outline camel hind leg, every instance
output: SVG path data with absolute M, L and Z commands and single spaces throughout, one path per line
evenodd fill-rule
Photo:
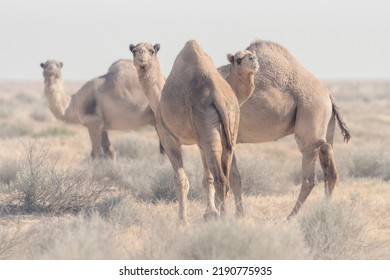
M 240 217 L 244 215 L 244 212 L 242 198 L 242 179 L 238 169 L 235 155 L 233 153 L 233 155 L 230 174 L 229 181 L 234 195 L 235 203 L 235 213 L 237 217 Z
M 335 129 L 336 118 L 333 112 L 328 124 L 326 134 L 326 139 L 327 143 L 322 144 L 320 148 L 319 155 L 320 163 L 323 171 L 325 192 L 328 197 L 331 196 L 338 178 L 338 171 L 337 173 L 335 162 L 333 150 L 333 141 L 334 137 Z
M 299 195 L 296 203 L 293 209 L 288 218 L 290 218 L 296 215 L 316 184 L 317 182 L 315 170 L 315 166 L 318 155 L 318 147 L 322 144 L 315 143 L 310 145 L 309 145 L 302 150 L 302 183 Z
M 332 146 L 328 143 L 325 143 L 321 145 L 319 153 L 319 157 L 321 166 L 324 174 L 324 178 L 325 192 L 328 197 L 330 197 L 331 196 L 338 178 L 338 173 L 336 169 L 333 150 Z

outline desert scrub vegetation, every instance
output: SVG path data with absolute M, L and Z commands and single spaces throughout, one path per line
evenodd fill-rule
M 360 249 L 364 243 L 364 232 L 367 226 L 363 218 L 359 213 L 360 209 L 354 206 L 348 201 L 332 202 L 328 199 L 323 199 L 309 209 L 306 214 L 299 218 L 301 229 L 306 243 L 314 259 L 357 259 L 361 253 Z
M 76 134 L 75 131 L 72 130 L 66 127 L 63 127 L 53 126 L 41 130 L 32 134 L 33 137 L 48 137 L 67 136 L 72 136 Z
M 1 126 L 0 135 L 0 139 L 11 138 L 15 138 L 27 135 L 31 133 L 31 129 L 26 125 L 22 123 L 13 123 L 3 122 L 0 124 Z
M 96 204 L 111 187 L 112 185 L 110 181 L 104 180 L 97 181 L 91 176 L 91 172 L 84 168 L 76 168 L 71 166 L 66 168 L 57 168 L 57 158 L 50 154 L 50 149 L 46 146 L 41 145 L 36 141 L 29 144 L 25 145 L 25 156 L 15 167 L 14 175 L 10 178 L 3 178 L 4 184 L 2 188 L 6 198 L 1 211 L 21 213 L 43 213 L 58 214 L 66 212 L 78 212 L 85 209 L 93 208 Z
M 363 148 L 353 150 L 350 156 L 350 160 L 345 163 L 348 169 L 348 175 L 352 177 L 359 178 L 364 177 L 379 178 L 385 180 L 390 180 L 390 152 L 377 147 L 361 147 Z

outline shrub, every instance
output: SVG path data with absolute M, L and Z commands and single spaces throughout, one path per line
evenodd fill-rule
M 112 144 L 120 157 L 135 159 L 141 159 L 159 154 L 159 142 L 155 140 L 146 139 L 141 137 L 135 133 L 129 133 L 126 137 L 116 141 Z
M 362 238 L 362 234 L 365 228 L 365 225 L 361 217 L 354 209 L 349 207 L 345 202 L 331 203 L 328 199 L 324 199 L 322 202 L 312 207 L 308 213 L 300 218 L 301 228 L 307 243 L 315 259 L 345 259 L 354 258 L 356 253 L 357 248 L 361 247 Z
M 48 212 L 54 214 L 69 211 L 78 211 L 85 209 L 92 208 L 98 200 L 102 198 L 106 190 L 111 187 L 110 182 L 94 180 L 86 170 L 69 167 L 70 168 L 61 169 L 56 167 L 56 160 L 51 157 L 49 153 L 49 149 L 34 142 L 33 144 L 26 146 L 26 154 L 18 169 L 15 180 L 11 181 L 6 187 L 7 193 L 7 203 L 16 207 L 21 211 L 29 213 L 34 212 Z
M 262 157 L 255 157 L 248 156 L 243 158 L 238 161 L 238 168 L 240 172 L 242 179 L 243 189 L 243 193 L 249 195 L 258 195 L 269 194 L 277 192 L 283 186 L 287 183 L 287 177 L 285 173 L 279 171 L 281 166 L 274 160 L 270 160 L 266 158 Z
M 361 149 L 354 151 L 350 157 L 350 161 L 347 163 L 348 167 L 349 175 L 353 177 L 374 177 L 383 179 L 388 180 L 390 179 L 390 153 L 376 148 L 361 148 Z

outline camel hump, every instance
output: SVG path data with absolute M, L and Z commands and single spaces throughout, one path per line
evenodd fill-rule
M 181 88 L 185 93 L 188 107 L 189 111 L 194 104 L 198 107 L 206 108 L 211 105 L 215 108 L 219 116 L 227 144 L 227 149 L 232 149 L 234 145 L 238 130 L 239 108 L 237 99 L 232 89 L 225 79 L 220 75 L 217 69 L 214 65 L 211 59 L 195 40 L 190 40 L 185 45 L 177 57 L 174 64 L 170 75 L 164 88 Z

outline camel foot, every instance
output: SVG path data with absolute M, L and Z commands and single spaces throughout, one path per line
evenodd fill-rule
M 245 215 L 243 210 L 237 210 L 235 213 L 236 218 L 243 218 Z
M 205 221 L 215 220 L 219 220 L 220 216 L 220 214 L 216 210 L 214 211 L 206 211 L 203 217 Z
M 293 213 L 292 211 L 288 217 L 287 216 L 287 221 L 289 221 L 296 217 L 297 213 L 293 211 Z

